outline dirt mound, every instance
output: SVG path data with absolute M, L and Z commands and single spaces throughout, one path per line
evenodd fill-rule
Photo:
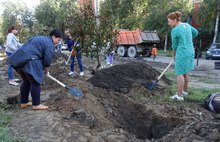
M 213 118 L 212 114 L 203 108 L 198 104 L 186 101 L 177 103 L 161 101 L 154 98 L 155 94 L 163 95 L 166 90 L 166 86 L 171 82 L 164 77 L 159 81 L 159 85 L 155 87 L 152 91 L 147 90 L 144 85 L 149 83 L 158 77 L 160 73 L 147 64 L 139 62 L 134 62 L 116 65 L 112 67 L 100 70 L 91 78 L 88 71 L 87 73 L 85 69 L 85 77 L 80 77 L 79 75 L 73 76 L 68 75 L 69 69 L 63 69 L 61 64 L 54 62 L 50 70 L 51 75 L 70 87 L 73 86 L 81 89 L 84 94 L 83 98 L 79 100 L 75 100 L 65 89 L 53 81 L 46 77 L 42 86 L 41 102 L 49 106 L 49 110 L 45 111 L 33 111 L 29 108 L 22 109 L 18 107 L 12 108 L 10 113 L 13 119 L 10 125 L 10 133 L 14 136 L 21 136 L 26 142 L 37 141 L 41 142 L 50 141 L 65 141 L 70 142 L 74 141 L 81 142 L 89 141 L 91 142 L 106 141 L 110 142 L 119 141 L 141 142 L 145 141 L 147 142 L 180 141 L 184 142 L 193 141 L 220 141 L 220 136 L 219 131 L 220 124 L 219 120 Z M 2 96 L 12 95 L 17 94 L 19 87 L 13 88 L 7 84 L 7 80 L 1 80 L 0 84 Z M 5 78 L 6 66 L 0 66 L 1 75 Z M 84 60 L 85 65 L 89 66 L 91 62 Z M 76 66 L 76 72 L 79 71 L 78 66 Z M 165 64 L 162 68 L 166 66 Z
M 128 93 L 131 88 L 133 83 L 137 83 L 142 85 L 145 86 L 151 83 L 151 81 L 157 79 L 157 78 L 160 74 L 157 70 L 148 65 L 144 63 L 136 62 L 131 62 L 133 63 L 129 63 L 121 65 L 117 65 L 113 67 L 101 70 L 95 73 L 95 75 L 90 79 L 88 80 L 95 86 L 100 87 L 106 89 L 112 89 L 122 93 Z M 166 84 L 170 84 L 170 81 L 165 77 L 164 76 L 161 80 L 165 82 Z

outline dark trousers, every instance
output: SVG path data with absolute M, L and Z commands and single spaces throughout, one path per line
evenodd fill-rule
M 29 97 L 29 92 L 31 93 L 32 99 L 32 105 L 36 106 L 40 104 L 40 92 L 41 94 L 40 84 L 37 82 L 35 80 L 31 75 L 21 70 L 18 70 L 18 72 L 20 75 L 22 79 L 22 82 L 20 88 L 20 96 L 21 94 L 20 102 L 23 103 L 28 103 Z

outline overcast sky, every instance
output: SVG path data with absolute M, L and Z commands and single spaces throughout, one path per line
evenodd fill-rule
M 32 8 L 36 7 L 40 2 L 40 0 L 21 0 L 19 1 L 23 1 L 23 4 L 24 2 L 27 6 L 27 7 L 31 9 Z M 0 14 L 2 14 L 3 10 L 4 10 L 2 6 L 2 3 L 6 1 L 10 1 L 15 2 L 18 0 L 0 0 Z

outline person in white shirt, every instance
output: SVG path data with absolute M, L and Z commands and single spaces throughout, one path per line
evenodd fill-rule
M 6 47 L 5 52 L 6 50 L 6 55 L 9 57 L 11 55 L 22 45 L 18 40 L 15 35 L 19 32 L 18 31 L 16 27 L 15 26 L 11 26 L 10 28 L 9 26 L 6 42 Z M 14 80 L 13 73 L 13 69 L 11 65 L 9 64 L 8 63 L 8 68 L 7 73 L 8 71 L 9 84 L 14 85 L 20 85 Z

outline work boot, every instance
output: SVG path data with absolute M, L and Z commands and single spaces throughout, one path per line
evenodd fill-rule
M 32 106 L 32 102 L 30 102 L 26 103 L 20 104 L 20 107 L 23 108 L 29 107 Z
M 37 106 L 32 106 L 32 109 L 35 110 L 47 110 L 49 107 L 41 104 Z

